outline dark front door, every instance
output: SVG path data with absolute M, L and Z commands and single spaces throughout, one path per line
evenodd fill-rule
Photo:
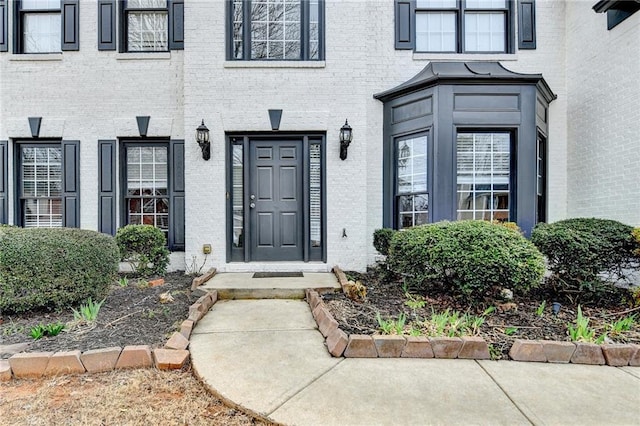
M 250 145 L 249 195 L 251 260 L 274 261 L 288 261 L 303 260 L 304 227 L 303 192 L 303 156 L 301 140 L 283 141 L 261 141 L 251 140 Z

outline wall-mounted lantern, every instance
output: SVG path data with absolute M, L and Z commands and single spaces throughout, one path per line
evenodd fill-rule
M 339 135 L 340 145 L 340 159 L 344 161 L 347 157 L 347 151 L 350 144 L 352 140 L 353 136 L 352 128 L 348 125 L 348 120 L 345 120 L 345 124 L 341 127 Z
M 204 160 L 210 160 L 210 145 L 209 130 L 204 123 L 203 119 L 201 124 L 196 130 L 196 140 L 202 151 L 202 156 Z

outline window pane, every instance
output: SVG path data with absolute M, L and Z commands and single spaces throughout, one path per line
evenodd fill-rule
M 465 50 L 472 52 L 505 52 L 505 47 L 506 27 L 505 14 L 501 13 L 471 13 L 469 12 L 465 14 Z
M 431 12 L 427 13 L 416 13 L 416 50 L 423 52 L 456 52 L 456 25 L 455 21 L 456 17 L 456 13 L 448 13 Z
M 301 53 L 300 39 L 301 9 L 299 0 L 259 0 L 251 2 L 251 59 L 300 59 Z
M 509 221 L 510 197 L 510 133 L 460 133 L 457 137 L 457 213 L 458 220 L 468 219 Z
M 310 238 L 312 247 L 321 247 L 321 178 L 321 148 L 319 144 L 310 144 L 310 160 L 309 164 L 310 172 L 310 186 L 309 190 L 310 202 Z
M 417 0 L 416 5 L 417 8 L 427 8 L 431 9 L 440 8 L 446 8 L 455 9 L 457 6 L 457 0 Z
M 167 4 L 166 0 L 127 0 L 127 8 L 148 8 L 163 9 L 167 7 Z
M 428 223 L 428 194 L 401 196 L 397 197 L 398 215 L 398 228 L 401 229 Z
M 233 2 L 232 7 L 233 35 L 232 34 L 233 40 L 233 50 L 232 54 L 233 58 L 237 59 L 241 59 L 243 56 L 243 2 L 238 0 Z
M 423 192 L 427 190 L 427 136 L 422 136 L 418 137 L 398 140 L 396 145 L 397 153 L 396 152 L 397 164 L 396 174 L 397 176 L 397 193 L 400 194 L 404 193 Z
M 36 53 L 57 52 L 61 52 L 61 17 L 60 13 L 40 13 L 36 14 L 24 14 L 24 25 L 23 40 L 25 53 Z
M 127 18 L 128 26 L 128 51 L 168 51 L 168 12 L 140 12 L 128 12 Z
M 50 9 L 59 10 L 61 5 L 60 0 L 22 0 L 20 7 L 20 9 L 25 10 L 43 10 Z
M 243 179 L 243 145 L 232 145 L 232 189 L 233 229 L 233 247 L 244 247 L 244 228 L 243 224 L 244 220 L 243 197 L 244 192 Z
M 505 0 L 466 0 L 466 9 L 496 9 L 506 8 Z

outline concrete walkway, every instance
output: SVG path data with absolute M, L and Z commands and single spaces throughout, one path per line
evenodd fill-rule
M 298 300 L 219 300 L 196 327 L 189 342 L 194 371 L 211 390 L 229 402 L 257 415 L 279 423 L 294 425 L 364 425 L 485 424 L 588 425 L 636 425 L 640 418 L 640 368 L 486 361 L 422 359 L 355 359 L 333 358 L 328 354 L 307 304 Z

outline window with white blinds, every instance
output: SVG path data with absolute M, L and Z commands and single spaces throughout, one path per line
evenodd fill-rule
M 507 132 L 499 132 L 491 133 L 487 132 L 469 133 L 464 132 L 457 135 L 457 220 L 473 219 L 471 220 L 508 221 L 510 212 L 511 160 L 511 134 Z
M 23 227 L 63 227 L 62 202 L 62 150 L 60 145 L 43 145 L 39 146 L 20 146 L 20 198 L 22 218 Z

